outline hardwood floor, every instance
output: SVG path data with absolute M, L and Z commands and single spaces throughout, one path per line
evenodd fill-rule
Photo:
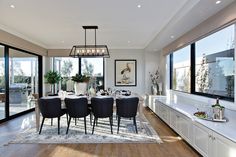
M 162 121 L 152 112 L 148 108 L 143 108 L 144 114 L 164 142 L 161 144 L 8 144 L 8 141 L 16 136 L 17 133 L 24 130 L 25 128 L 34 126 L 34 114 L 32 113 L 26 115 L 8 122 L 4 123 L 0 126 L 0 156 L 9 157 L 78 157 L 118 157 L 196 157 L 200 156 L 197 152 L 186 143 L 179 138 L 177 134 L 174 132 Z

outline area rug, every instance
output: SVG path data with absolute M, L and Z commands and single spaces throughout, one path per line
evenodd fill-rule
M 92 134 L 92 127 L 90 124 L 89 115 L 87 118 L 87 134 L 84 133 L 84 122 L 83 118 L 78 119 L 76 126 L 72 118 L 70 128 L 68 134 L 66 134 L 66 130 L 67 126 L 66 118 L 64 115 L 61 119 L 61 124 L 60 135 L 57 134 L 57 121 L 58 120 L 54 119 L 54 124 L 55 125 L 51 126 L 51 119 L 45 119 L 45 123 L 42 130 L 41 134 L 39 135 L 35 128 L 30 128 L 21 133 L 12 141 L 9 143 L 37 143 L 46 144 L 77 143 L 160 143 L 162 142 L 160 138 L 156 132 L 152 127 L 144 116 L 137 115 L 136 120 L 137 122 L 138 134 L 136 134 L 134 125 L 133 124 L 133 120 L 121 118 L 119 134 L 117 134 L 117 120 L 114 114 L 113 121 L 113 134 L 111 134 L 109 122 L 109 119 L 99 119 L 98 124 L 95 128 L 94 134 Z

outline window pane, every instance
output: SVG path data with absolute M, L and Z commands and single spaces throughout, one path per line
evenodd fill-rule
M 61 75 L 63 79 L 59 85 L 56 85 L 56 91 L 60 90 L 67 91 L 73 91 L 74 86 L 74 82 L 71 80 L 71 76 L 73 76 L 77 73 L 79 73 L 79 69 L 78 64 L 79 60 L 78 58 L 64 57 L 55 57 L 54 60 L 54 70 L 59 72 Z
M 12 49 L 9 49 L 9 95 L 10 115 L 13 115 L 31 108 L 35 107 L 35 103 L 28 100 L 30 94 L 38 94 L 38 57 L 24 52 Z
M 81 73 L 84 74 L 91 76 L 92 76 L 90 80 L 89 87 L 90 88 L 92 87 L 98 90 L 102 89 L 104 88 L 104 84 L 103 79 L 104 81 L 103 70 L 103 58 L 82 58 L 81 61 Z
M 173 55 L 173 62 L 172 85 L 172 89 L 180 91 L 189 92 L 190 92 L 190 45 L 179 50 L 174 52 Z
M 0 119 L 4 119 L 5 117 L 5 96 L 6 98 L 5 91 L 5 62 L 4 51 L 4 47 L 2 46 L 0 46 Z
M 211 35 L 197 42 L 196 43 L 196 62 L 195 69 L 196 81 L 195 86 L 196 92 L 206 93 L 209 94 L 233 98 L 234 96 L 234 65 L 235 31 L 235 25 L 232 25 Z

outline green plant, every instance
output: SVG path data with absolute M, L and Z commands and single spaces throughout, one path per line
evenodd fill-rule
M 80 74 L 76 74 L 74 77 L 73 75 L 71 80 L 75 82 L 89 82 L 90 78 L 89 76 Z
M 46 81 L 46 83 L 53 85 L 59 83 L 62 79 L 61 75 L 57 72 L 55 71 L 48 71 L 44 76 L 44 77 Z

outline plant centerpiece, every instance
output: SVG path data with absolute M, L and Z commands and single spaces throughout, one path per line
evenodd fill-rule
M 87 85 L 90 79 L 90 77 L 86 75 L 80 74 L 76 74 L 74 77 L 73 75 L 71 80 L 75 82 L 74 86 L 75 90 L 75 94 L 78 95 L 82 95 L 86 94 L 87 89 Z
M 150 73 L 149 71 L 151 81 L 152 83 L 152 87 L 151 91 L 152 89 L 152 94 L 157 95 L 157 94 L 159 90 L 159 88 L 161 89 L 163 88 L 159 87 L 159 85 L 159 83 L 161 87 L 162 85 L 159 80 L 160 77 L 159 68 L 153 73 Z
M 51 88 L 50 86 L 51 90 L 51 94 L 53 94 L 54 96 L 55 92 L 55 84 L 58 84 L 62 79 L 61 75 L 56 71 L 51 71 L 51 70 L 47 72 L 44 76 L 45 80 L 45 84 L 46 83 L 50 84 Z

